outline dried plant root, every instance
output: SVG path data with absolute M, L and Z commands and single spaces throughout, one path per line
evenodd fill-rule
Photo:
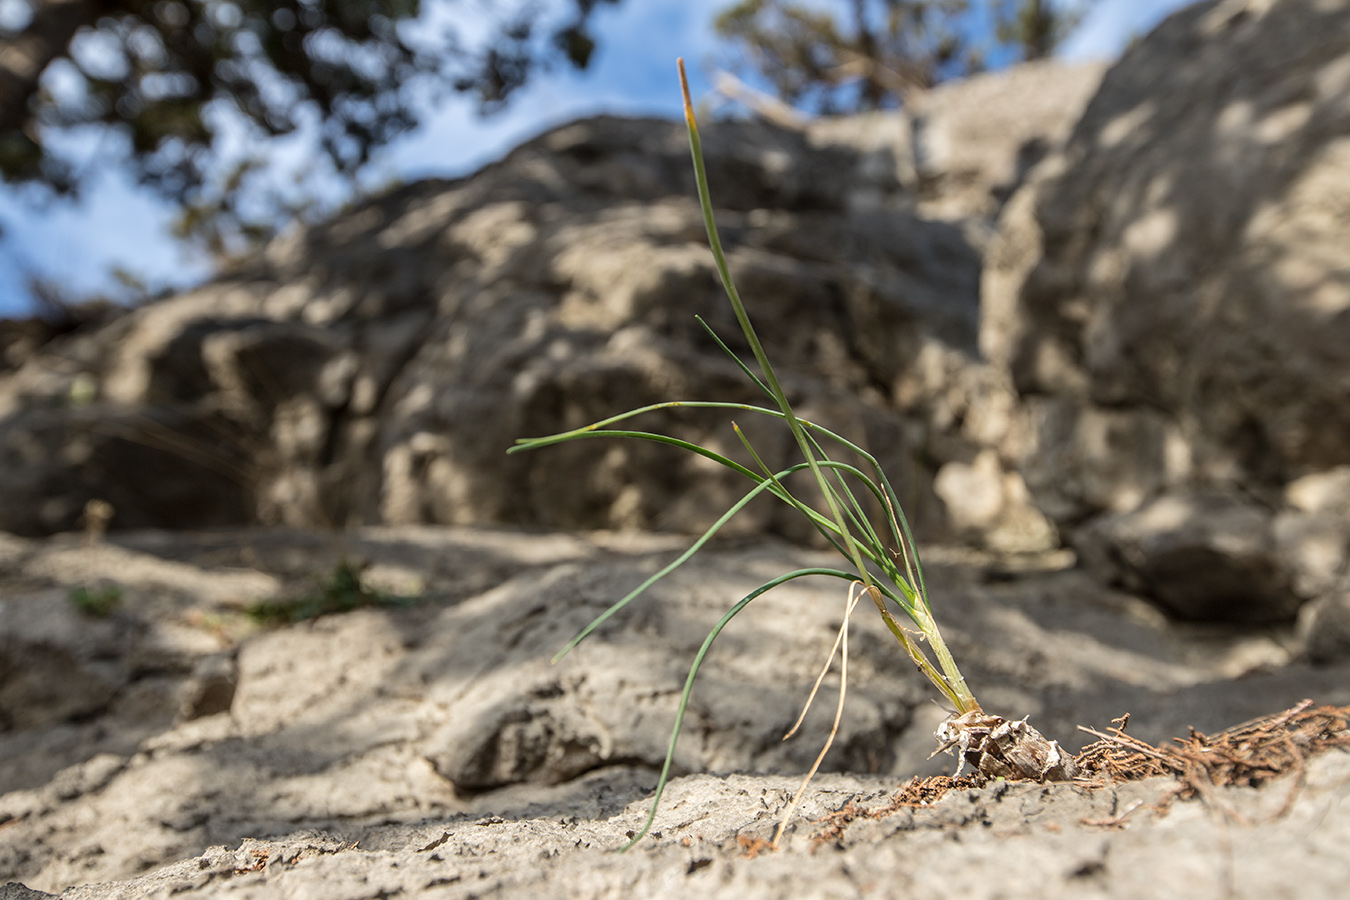
M 815 825 L 825 826 L 812 837 L 812 848 L 817 847 L 821 844 L 840 840 L 854 821 L 883 819 L 902 810 L 929 807 L 954 790 L 963 790 L 981 787 L 987 781 L 976 773 L 956 777 L 944 775 L 912 778 L 884 804 L 874 807 L 862 807 L 850 800 L 840 809 L 817 820 Z
M 1137 802 L 1112 818 L 1081 820 L 1084 825 L 1117 828 L 1141 808 L 1162 812 L 1174 801 L 1198 796 L 1216 800 L 1217 787 L 1256 786 L 1284 774 L 1298 774 L 1287 799 L 1273 819 L 1286 814 L 1296 799 L 1306 759 L 1332 748 L 1350 748 L 1350 707 L 1317 706 L 1307 699 L 1289 710 L 1259 718 L 1211 736 L 1192 730 L 1187 738 L 1173 738 L 1174 745 L 1154 746 L 1126 734 L 1129 715 L 1115 719 L 1109 733 L 1080 728 L 1099 738 L 1070 762 L 1076 772 L 1073 783 L 1088 790 L 1158 776 L 1175 778 L 1175 786 L 1156 804 Z M 961 750 L 961 766 L 971 765 L 976 771 L 968 775 L 913 778 L 885 804 L 867 809 L 851 802 L 816 823 L 824 827 L 814 837 L 815 844 L 841 840 L 852 822 L 865 819 L 881 819 L 907 808 L 931 806 L 952 790 L 979 788 L 991 778 L 984 769 L 998 769 L 1008 763 L 994 751 L 1007 744 L 1007 734 L 1021 732 L 1020 723 L 978 713 L 950 717 L 939 729 L 940 751 Z M 1039 762 L 1031 763 L 1031 771 L 1045 771 Z
M 1258 785 L 1290 772 L 1298 775 L 1289 797 L 1275 817 L 1286 814 L 1297 794 L 1306 758 L 1334 747 L 1350 747 L 1350 707 L 1315 706 L 1312 700 L 1305 700 L 1287 711 L 1265 716 L 1210 736 L 1191 729 L 1188 738 L 1173 738 L 1174 745 L 1152 746 L 1125 733 L 1128 715 L 1117 720 L 1107 734 L 1079 726 L 1081 730 L 1100 738 L 1079 754 L 1080 784 L 1095 786 L 1159 776 L 1171 776 L 1179 781 L 1178 789 L 1164 802 L 1208 795 L 1217 787 Z
M 958 765 L 956 776 L 960 775 L 967 763 L 984 777 L 1043 782 L 1072 780 L 1077 772 L 1073 758 L 1063 751 L 1056 741 L 1048 740 L 1024 719 L 1012 720 L 975 710 L 961 715 L 952 715 L 942 722 L 935 733 L 940 747 L 933 753 L 957 751 Z
M 844 617 L 835 643 L 818 678 L 815 683 L 800 717 L 782 740 L 787 740 L 795 733 L 804 719 L 829 668 L 836 653 L 842 645 L 840 692 L 832 728 L 822 749 L 784 813 L 776 830 L 771 847 L 776 850 L 791 816 L 832 745 L 837 734 L 846 698 L 849 654 L 848 649 L 848 630 L 850 617 L 859 602 L 854 596 L 854 587 L 862 587 L 861 582 L 852 582 L 846 598 Z

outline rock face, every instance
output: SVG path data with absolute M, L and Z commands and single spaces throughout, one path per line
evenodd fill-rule
M 199 855 L 127 880 L 73 887 L 59 894 L 65 900 L 112 900 L 125 897 L 225 898 L 418 896 L 440 900 L 525 900 L 554 892 L 561 883 L 576 895 L 677 900 L 690 896 L 763 900 L 792 896 L 867 896 L 879 884 L 900 882 L 924 896 L 941 896 L 955 887 L 969 900 L 1077 900 L 1089 881 L 1092 896 L 1120 900 L 1155 895 L 1164 883 L 1170 897 L 1205 896 L 1217 884 L 1232 884 L 1234 900 L 1255 900 L 1288 892 L 1290 865 L 1308 868 L 1299 878 L 1299 897 L 1340 897 L 1348 871 L 1340 850 L 1350 835 L 1350 822 L 1335 806 L 1350 770 L 1346 755 L 1331 753 L 1309 760 L 1290 809 L 1277 809 L 1291 789 L 1284 783 L 1259 791 L 1244 787 L 1212 788 L 1210 801 L 1244 822 L 1237 853 L 1231 849 L 1234 827 L 1200 802 L 1175 803 L 1165 817 L 1145 812 L 1172 799 L 1176 782 L 1163 778 L 1090 793 L 1069 785 L 995 784 L 951 794 L 930 806 L 889 811 L 895 786 L 861 776 L 821 778 L 799 808 L 803 824 L 789 831 L 779 851 L 755 853 L 756 841 L 767 841 L 795 783 L 783 777 L 683 778 L 671 785 L 668 809 L 636 852 L 619 854 L 624 832 L 640 828 L 647 811 L 621 784 L 595 779 L 586 798 L 549 798 L 511 815 L 472 815 L 452 821 L 342 829 L 334 834 L 300 833 L 209 848 Z M 47 900 L 56 894 L 0 886 L 3 900 Z M 1123 829 L 1104 837 L 1100 823 L 1115 821 L 1123 809 L 1137 809 Z
M 23 333 L 6 343 L 9 370 L 0 381 L 0 529 L 32 535 L 73 528 L 90 498 L 114 505 L 113 527 L 206 526 L 246 522 L 299 525 L 502 522 L 571 527 L 700 530 L 745 490 L 742 483 L 672 449 L 639 443 L 587 443 L 507 459 L 513 439 L 575 427 L 644 404 L 675 399 L 761 400 L 694 320 L 700 314 L 741 354 L 746 351 L 717 282 L 699 215 L 683 125 L 599 117 L 551 131 L 466 180 L 412 184 L 283 242 L 217 282 L 68 335 L 37 351 Z M 802 133 L 731 121 L 705 128 L 713 194 L 739 286 L 799 408 L 874 450 L 906 492 L 910 516 L 925 534 L 940 531 L 947 517 L 930 483 L 941 464 L 973 462 L 979 447 L 958 428 L 970 395 L 945 382 L 976 359 L 980 243 L 999 204 L 1018 179 L 1022 144 L 1052 142 L 1067 131 L 1100 71 L 1035 66 L 1004 79 L 977 79 L 933 93 L 920 113 L 815 123 Z M 726 417 L 683 411 L 653 415 L 634 424 L 741 453 Z M 974 158 L 959 149 L 1000 90 L 1004 116 L 1024 96 L 1029 111 Z M 769 424 L 744 415 L 741 422 L 770 464 L 786 458 L 788 447 Z M 735 527 L 792 533 L 796 523 L 770 504 L 748 510 Z M 1052 535 L 1022 499 L 1040 545 Z
M 1095 91 L 1105 68 L 1098 64 L 1067 64 L 1039 60 L 1002 71 L 943 84 L 910 100 L 902 114 L 879 113 L 813 120 L 806 129 L 813 144 L 837 144 L 864 151 L 867 170 L 894 172 L 894 177 L 915 198 L 920 213 L 928 218 L 963 222 L 978 235 L 993 223 L 1006 199 L 1023 181 L 1032 166 L 1066 140 L 1081 111 Z M 850 183 L 850 202 L 855 205 L 880 204 L 886 199 L 875 191 L 875 185 L 864 179 Z
M 1350 7 L 1307 0 L 1225 0 L 1191 6 L 1170 18 L 1109 71 L 1063 150 L 1043 163 L 1005 209 L 984 275 L 981 346 L 990 359 L 1010 374 L 1032 428 L 1021 469 L 1036 502 L 1102 576 L 1146 590 L 1178 615 L 1194 618 L 1288 619 L 1302 601 L 1324 594 L 1345 566 L 1350 520 L 1326 506 L 1313 513 L 1289 496 L 1303 480 L 1327 477 L 1350 461 L 1350 266 L 1344 228 L 1350 213 Z
M 95 546 L 65 536 L 0 541 L 0 879 L 47 891 L 133 877 L 159 865 L 294 833 L 341 835 L 368 851 L 382 828 L 400 850 L 426 848 L 448 831 L 466 830 L 445 853 L 475 840 L 536 841 L 505 824 L 576 828 L 587 818 L 586 839 L 612 849 L 640 824 L 665 754 L 687 671 L 707 632 L 736 600 L 774 576 L 838 559 L 767 538 L 714 545 L 601 627 L 556 666 L 548 661 L 580 628 L 682 549 L 689 539 L 671 535 L 589 535 L 417 526 L 384 526 L 339 535 L 259 529 L 204 533 L 119 531 Z M 1075 753 L 1090 737 L 1075 730 L 1132 711 L 1131 733 L 1156 744 L 1193 726 L 1209 733 L 1312 696 L 1325 703 L 1350 704 L 1346 664 L 1314 669 L 1294 659 L 1276 634 L 1172 623 L 1142 600 L 1097 585 L 1061 552 L 1014 560 L 960 548 L 927 548 L 927 584 L 948 645 L 985 708 L 1033 723 Z M 729 624 L 711 649 L 693 690 L 673 772 L 700 777 L 673 785 L 653 840 L 628 858 L 707 832 L 691 803 L 760 813 L 732 816 L 749 837 L 771 827 L 830 732 L 839 685 L 837 659 L 798 735 L 784 742 L 838 633 L 846 598 L 843 582 L 802 579 L 757 599 Z M 917 775 L 954 771 L 950 757 L 929 758 L 944 710 L 876 614 L 864 603 L 850 621 L 849 689 L 840 731 L 822 769 L 852 777 L 818 782 L 793 830 L 804 845 L 821 814 Z M 250 603 L 297 592 L 343 559 L 361 562 L 369 585 L 406 599 L 280 627 L 260 628 L 244 614 Z M 1102 835 L 1077 820 L 1121 812 L 1109 791 L 1077 806 L 1073 787 L 1051 797 L 1040 786 L 1026 796 L 1097 848 Z M 71 590 L 103 576 L 116 581 L 122 604 L 101 619 L 72 603 Z M 1326 816 L 1320 793 L 1300 795 L 1300 815 Z M 1276 808 L 1288 792 L 1244 790 Z

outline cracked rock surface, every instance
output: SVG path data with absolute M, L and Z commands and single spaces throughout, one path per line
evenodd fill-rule
M 627 856 L 609 855 L 644 818 L 689 662 L 708 629 L 736 599 L 779 572 L 825 562 L 826 556 L 770 539 L 718 543 L 605 625 L 556 667 L 548 660 L 584 624 L 679 552 L 682 538 L 408 527 L 369 529 L 338 537 L 299 531 L 119 534 L 93 547 L 66 537 L 6 540 L 1 571 L 7 672 L 43 657 L 63 659 L 65 676 L 6 680 L 7 723 L 0 735 L 0 881 L 86 898 L 239 893 L 243 896 L 524 896 L 563 883 L 597 896 L 708 891 L 775 897 L 795 878 L 824 895 L 852 896 L 894 878 L 933 886 L 944 871 L 980 897 L 1090 888 L 1103 896 L 1135 896 L 1143 865 L 1197 880 L 1231 872 L 1240 889 L 1266 883 L 1246 873 L 1257 857 L 1230 850 L 1248 842 L 1316 856 L 1344 824 L 1341 805 L 1350 773 L 1337 755 L 1313 762 L 1291 817 L 1266 823 L 1253 810 L 1279 807 L 1288 787 L 1223 792 L 1222 800 L 1258 826 L 1240 826 L 1193 802 L 1161 819 L 1134 813 L 1125 832 L 1080 825 L 1166 793 L 1163 782 L 1089 794 L 1075 787 L 989 787 L 926 809 L 852 823 L 838 840 L 811 851 L 815 821 L 851 802 L 874 809 L 912 775 L 951 771 L 948 758 L 927 759 L 942 711 L 876 616 L 853 617 L 849 699 L 840 734 L 780 853 L 742 860 L 743 842 L 767 836 L 828 731 L 838 679 L 832 674 L 798 738 L 782 742 L 838 629 L 845 597 L 837 584 L 800 582 L 759 599 L 728 627 L 704 665 L 676 757 L 676 775 L 651 837 Z M 950 647 L 986 707 L 1033 723 L 1072 752 L 1088 740 L 1075 725 L 1102 726 L 1128 710 L 1133 735 L 1157 743 L 1192 726 L 1211 732 L 1308 698 L 1350 704 L 1346 669 L 1300 663 L 1290 630 L 1174 624 L 1140 598 L 1102 588 L 1058 553 L 1011 557 L 937 546 L 926 553 L 929 590 Z M 345 559 L 359 561 L 364 581 L 403 600 L 283 626 L 260 627 L 240 611 L 256 600 L 294 594 Z M 107 618 L 91 618 L 68 598 L 96 561 L 121 588 L 122 602 Z M 182 700 L 225 671 L 232 687 L 228 709 L 201 715 Z M 997 870 L 1011 887 L 974 886 Z

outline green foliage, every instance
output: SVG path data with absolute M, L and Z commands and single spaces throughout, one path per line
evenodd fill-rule
M 994 15 L 997 39 L 1019 49 L 1024 60 L 1049 58 L 1058 46 L 1079 23 L 1093 0 L 1085 0 L 1075 8 L 1065 8 L 1045 0 L 997 0 L 994 5 Z
M 76 166 L 55 136 L 94 125 L 124 137 L 134 174 L 171 201 L 193 207 L 179 228 L 194 235 L 204 227 L 207 245 L 221 245 L 221 235 L 245 240 L 274 227 L 300 199 L 268 195 L 258 182 L 243 178 L 265 154 L 227 162 L 217 139 L 223 128 L 244 123 L 252 146 L 266 148 L 268 140 L 317 125 L 319 158 L 345 179 L 354 179 L 376 149 L 415 126 L 417 96 L 439 96 L 438 86 L 476 95 L 484 112 L 499 109 L 539 66 L 558 60 L 584 69 L 595 46 L 588 29 L 593 10 L 610 0 L 555 0 L 549 17 L 531 0 L 477 6 L 469 0 L 450 0 L 464 12 L 435 28 L 410 29 L 423 10 L 420 0 L 109 0 L 96 3 L 61 0 L 14 0 L 0 30 L 0 175 L 6 182 L 40 184 L 60 194 L 75 191 L 91 170 Z M 490 21 L 482 40 L 460 40 L 460 26 L 470 22 L 476 32 L 486 10 Z M 247 171 L 215 174 L 236 163 Z
M 245 611 L 250 618 L 259 624 L 272 626 L 296 623 L 326 615 L 343 613 L 369 607 L 402 607 L 417 602 L 417 598 L 396 596 L 370 587 L 362 578 L 363 567 L 344 558 L 325 577 L 318 579 L 310 591 L 300 596 L 259 601 L 248 606 Z
M 735 43 L 744 60 L 736 68 L 752 70 L 769 82 L 782 101 L 823 114 L 896 106 L 908 92 L 933 86 L 947 70 L 967 71 L 980 66 L 968 42 L 961 39 L 957 26 L 968 5 L 964 0 L 853 0 L 841 16 L 838 3 L 827 6 L 795 0 L 742 0 L 718 15 L 714 25 L 719 34 Z
M 700 319 L 712 338 L 773 403 L 769 407 L 713 401 L 673 401 L 633 410 L 579 429 L 545 437 L 519 439 L 509 453 L 574 441 L 612 437 L 650 441 L 679 447 L 716 462 L 745 477 L 755 485 L 715 521 L 689 549 L 600 614 L 555 656 L 555 662 L 655 583 L 686 562 L 750 501 L 767 494 L 796 509 L 849 562 L 850 570 L 816 567 L 789 572 L 765 583 L 733 605 L 709 632 L 689 669 L 650 816 L 629 847 L 649 831 L 670 771 L 688 703 L 702 662 L 718 635 L 750 602 L 783 583 L 807 576 L 827 576 L 850 583 L 848 607 L 851 611 L 855 586 L 872 600 L 887 627 L 908 656 L 960 714 L 981 709 L 946 646 L 930 608 L 917 550 L 896 494 L 874 456 L 826 428 L 797 416 L 789 403 L 735 287 L 717 231 L 697 126 L 681 59 L 680 70 L 686 117 L 700 203 L 716 268 L 759 371 L 757 375 Z M 736 410 L 783 420 L 791 432 L 803 461 L 776 473 L 767 468 L 742 431 L 731 423 L 751 459 L 753 468 L 707 448 L 672 436 L 610 427 L 648 412 L 675 407 Z M 804 498 L 786 487 L 787 476 L 808 470 L 820 499 Z M 853 462 L 833 459 L 824 449 L 823 442 L 848 454 Z M 882 510 L 884 525 L 873 524 L 872 510 Z M 902 612 L 917 630 L 902 625 L 894 611 Z
M 900 106 L 911 92 L 926 89 L 943 80 L 982 70 L 992 50 L 1012 49 L 1024 60 L 1047 56 L 1077 20 L 1077 14 L 1064 12 L 1042 0 L 984 0 L 983 4 L 962 0 L 842 0 L 827 4 L 797 0 L 740 0 L 719 14 L 714 24 L 719 34 L 733 42 L 741 56 L 732 68 L 751 71 L 767 81 L 782 101 L 810 112 L 837 114 Z M 978 33 L 972 15 L 985 11 L 995 29 L 994 43 Z
M 84 586 L 75 587 L 69 594 L 70 602 L 81 614 L 95 618 L 105 618 L 111 615 L 121 604 L 123 597 L 121 588 L 114 584 L 105 584 L 92 588 Z

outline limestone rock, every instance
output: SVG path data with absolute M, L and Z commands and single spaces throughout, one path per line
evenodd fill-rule
M 62 334 L 9 328 L 0 389 L 0 528 L 34 535 L 72 529 L 90 499 L 112 503 L 111 528 L 208 527 L 247 522 L 289 525 L 506 522 L 564 528 L 700 530 L 745 490 L 738 478 L 667 448 L 637 443 L 576 445 L 523 457 L 504 457 L 514 439 L 582 425 L 636 406 L 670 399 L 762 400 L 694 321 L 701 314 L 743 357 L 747 352 L 723 297 L 706 246 L 682 123 L 602 117 L 557 127 L 468 178 L 408 185 L 282 240 L 207 285 Z M 798 408 L 873 450 L 907 494 L 908 515 L 924 535 L 945 531 L 944 506 L 931 491 L 932 476 L 947 461 L 969 463 L 979 451 L 952 408 L 983 408 L 976 358 L 980 248 L 994 211 L 1024 172 L 1028 147 L 1056 144 L 1078 114 L 1098 69 L 1040 64 L 944 86 L 910 112 L 817 122 L 800 132 L 749 122 L 709 122 L 703 138 L 718 217 L 742 293 Z M 670 410 L 633 424 L 741 452 L 726 417 Z M 749 509 L 732 528 L 809 536 L 789 514 L 765 503 Z M 785 461 L 792 447 L 764 421 L 740 418 L 768 463 Z M 965 388 L 917 371 L 932 357 Z
M 1133 526 L 1195 493 L 1240 491 L 1255 500 L 1241 516 L 1257 533 L 1268 534 L 1288 483 L 1345 465 L 1350 455 L 1350 265 L 1343 224 L 1350 211 L 1346 177 L 1350 132 L 1350 8 L 1310 0 L 1223 0 L 1189 6 L 1164 22 L 1109 71 L 1062 152 L 1049 155 L 1005 209 L 983 278 L 981 349 L 1012 376 L 1034 433 L 1020 465 L 1035 501 L 1073 544 L 1150 584 L 1175 562 L 1172 544 L 1141 540 Z M 1252 617 L 1295 607 L 1312 589 L 1296 560 L 1263 550 L 1200 555 L 1217 583 L 1254 583 Z M 1195 600 L 1188 612 L 1247 617 L 1235 603 Z
M 1350 591 L 1343 587 L 1327 593 L 1310 602 L 1300 611 L 1299 630 L 1309 659 L 1315 663 L 1333 663 L 1350 658 Z
M 151 868 L 204 855 L 221 863 L 177 869 L 181 891 L 219 888 L 212 876 L 294 868 L 253 855 L 260 843 L 295 833 L 341 835 L 370 851 L 369 838 L 385 827 L 434 828 L 417 847 L 433 853 L 442 829 L 486 836 L 484 816 L 534 832 L 542 809 L 564 831 L 592 818 L 592 839 L 612 849 L 644 815 L 693 654 L 726 608 L 754 587 L 791 569 L 837 563 L 837 557 L 762 538 L 709 547 L 673 578 L 611 619 L 557 665 L 548 662 L 575 632 L 684 547 L 684 537 L 382 526 L 336 536 L 291 530 L 111 533 L 100 557 L 59 538 L 0 541 L 0 590 L 30 606 L 89 567 L 120 558 L 127 577 L 125 611 L 149 635 L 175 625 L 203 638 L 174 663 L 131 642 L 101 645 L 102 664 L 115 676 L 113 700 L 60 721 L 31 694 L 21 725 L 0 732 L 0 882 L 16 879 L 37 890 L 100 893 L 91 883 L 132 878 Z M 1104 588 L 1060 555 L 1004 557 L 963 548 L 923 547 L 932 606 L 951 650 L 985 708 L 1017 720 L 1029 714 L 1036 729 L 1073 752 L 1089 738 L 1074 729 L 1132 711 L 1131 733 L 1155 743 L 1193 726 L 1210 731 L 1279 709 L 1293 697 L 1350 703 L 1344 662 L 1312 669 L 1295 660 L 1274 630 L 1175 624 L 1137 597 Z M 802 579 L 757 599 L 720 634 L 694 687 L 674 771 L 732 792 L 749 779 L 770 779 L 771 793 L 750 792 L 759 816 L 719 815 L 728 833 L 770 825 L 824 742 L 838 694 L 837 668 L 825 680 L 801 734 L 783 742 L 838 631 L 845 601 L 843 581 Z M 799 820 L 798 833 L 869 781 L 893 791 L 910 775 L 953 771 L 949 758 L 928 759 L 944 710 L 882 623 L 863 604 L 851 620 L 848 700 L 839 735 Z M 420 573 L 424 594 L 415 602 L 355 611 L 272 629 L 240 629 L 240 597 L 260 598 L 352 556 L 371 561 L 371 571 Z M 683 781 L 673 784 L 657 830 L 686 838 L 694 803 L 712 814 L 728 802 L 720 788 L 688 801 Z M 234 682 L 228 709 L 190 708 L 205 683 Z M 79 647 L 77 629 L 51 629 L 53 646 Z
M 681 125 L 602 118 L 560 127 L 466 181 L 412 185 L 274 247 L 243 271 L 117 319 L 61 379 L 35 380 L 44 360 L 32 357 L 11 376 L 0 450 L 7 455 L 0 527 L 31 533 L 71 528 L 87 500 L 98 496 L 117 510 L 112 527 L 208 525 L 251 520 L 283 524 L 519 522 L 571 527 L 701 529 L 744 488 L 671 451 L 638 444 L 581 447 L 509 460 L 503 455 L 515 438 L 569 428 L 647 403 L 672 399 L 756 400 L 754 391 L 693 320 L 700 313 L 743 353 L 706 249 Z M 741 122 L 710 127 L 707 152 L 734 270 L 801 408 L 871 444 L 906 478 L 932 477 L 913 465 L 888 395 L 924 339 L 972 350 L 975 338 L 979 258 L 957 229 L 894 206 L 849 212 L 844 198 L 857 153 L 841 146 L 813 147 L 799 134 Z M 642 423 L 730 449 L 738 443 L 725 420 L 673 412 Z M 771 463 L 788 450 L 758 422 L 745 423 Z M 773 509 L 750 513 L 745 528 L 773 527 Z M 91 383 L 78 410 L 68 410 L 74 380 Z M 900 185 L 882 178 L 879 187 L 896 196 Z
M 848 182 L 849 203 L 857 209 L 886 205 L 891 184 L 898 182 L 910 194 L 908 198 L 925 217 L 968 223 L 977 236 L 985 233 L 1005 201 L 1022 182 L 1034 164 L 1065 141 L 1106 70 L 1100 63 L 1066 64 L 1046 60 L 947 82 L 911 97 L 902 111 L 816 119 L 806 124 L 807 139 L 819 146 L 839 145 L 863 152 Z
M 1129 512 L 1099 517 L 1078 536 L 1080 551 L 1088 567 L 1108 580 L 1153 597 L 1180 619 L 1268 623 L 1292 619 L 1301 601 L 1285 580 L 1287 576 L 1272 530 L 1268 511 L 1234 496 L 1213 492 L 1171 492 Z
M 1049 61 L 1036 61 L 997 73 L 979 75 L 942 85 L 918 97 L 909 114 L 914 134 L 916 165 L 924 214 L 941 218 L 993 218 L 1036 163 L 1067 140 L 1082 111 L 1097 89 L 1106 67 L 1095 63 L 1070 65 Z

